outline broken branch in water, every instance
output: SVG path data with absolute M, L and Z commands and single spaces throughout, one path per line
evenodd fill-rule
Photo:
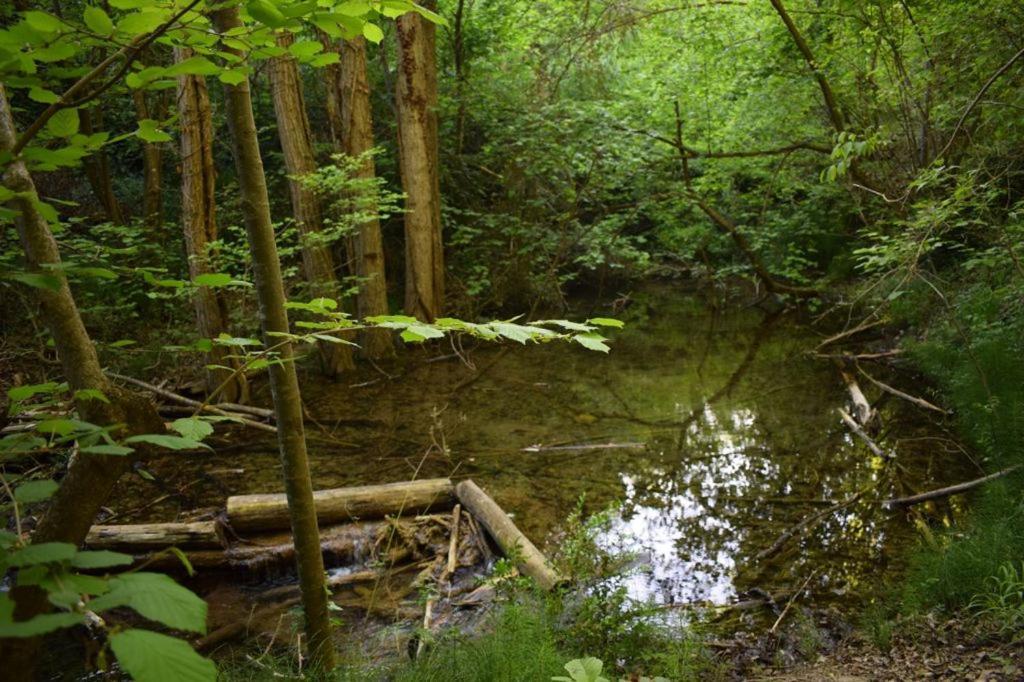
M 790 539 L 834 513 L 852 504 L 862 497 L 870 488 L 867 488 L 826 509 L 804 518 L 799 522 L 782 533 L 771 546 L 757 554 L 754 558 L 755 562 L 759 562 L 771 557 L 778 553 Z
M 536 444 L 525 447 L 520 450 L 523 452 L 569 451 L 608 449 L 642 449 L 646 447 L 646 443 L 638 442 L 624 442 L 622 443 L 584 443 L 568 445 L 557 445 L 547 446 Z
M 870 381 L 881 389 L 895 396 L 908 401 L 923 408 L 935 411 L 944 414 L 950 414 L 950 411 L 935 405 L 926 400 L 911 395 L 882 382 L 874 378 L 858 366 L 858 370 Z
M 985 483 L 1008 475 L 1018 470 L 1023 466 L 1018 464 L 980 478 L 906 497 L 887 500 L 882 503 L 887 508 L 902 506 L 908 506 L 965 492 L 977 487 Z
M 887 322 L 885 319 L 878 319 L 871 322 L 866 322 L 859 325 L 836 334 L 825 339 L 818 344 L 814 350 L 819 351 L 825 347 L 839 341 Z
M 180 395 L 146 382 L 124 375 L 112 372 L 107 372 L 108 376 L 119 381 L 131 384 L 149 391 L 163 398 L 221 416 L 228 417 L 250 427 L 277 434 L 277 427 L 245 418 L 237 414 Z
M 844 422 L 855 434 L 864 441 L 872 452 L 877 456 L 888 460 L 895 459 L 895 454 L 890 451 L 883 450 L 861 427 L 844 409 L 838 407 L 838 411 Z
M 835 364 L 850 395 L 857 421 L 863 426 L 868 426 L 877 416 L 855 378 L 852 374 L 848 372 L 841 361 L 835 360 Z

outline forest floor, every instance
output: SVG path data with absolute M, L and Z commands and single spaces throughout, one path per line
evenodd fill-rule
M 830 651 L 821 655 L 816 661 L 798 664 L 781 671 L 766 671 L 743 678 L 762 682 L 814 682 L 823 681 L 846 682 L 901 682 L 911 680 L 998 682 L 1024 679 L 1024 640 L 1013 643 L 997 642 L 985 637 L 974 626 L 957 619 L 943 620 L 926 616 L 904 624 L 891 635 L 888 651 L 884 651 L 861 635 L 854 634 L 841 641 Z

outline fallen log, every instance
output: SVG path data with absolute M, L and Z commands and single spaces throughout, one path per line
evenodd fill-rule
M 461 503 L 487 530 L 508 557 L 518 557 L 518 567 L 523 574 L 533 578 L 543 589 L 550 590 L 562 581 L 561 577 L 549 566 L 545 557 L 527 537 L 518 529 L 504 510 L 490 497 L 471 480 L 464 480 L 455 487 L 455 493 Z
M 980 478 L 906 497 L 890 499 L 883 502 L 884 507 L 889 508 L 912 505 L 961 493 L 966 492 L 983 484 L 1010 474 L 1020 469 L 1023 465 L 1018 464 Z
M 218 529 L 215 520 L 189 523 L 162 523 L 119 525 L 95 525 L 90 529 L 85 541 L 86 545 L 94 549 L 129 550 L 143 550 L 175 546 L 181 548 L 223 548 L 226 544 Z
M 369 518 L 380 518 L 388 515 L 421 514 L 433 510 L 451 508 L 453 487 L 450 479 L 426 479 L 413 481 L 315 491 L 314 498 L 318 520 L 322 524 L 340 523 Z M 230 526 L 236 530 L 262 530 L 288 528 L 290 523 L 286 496 L 282 494 L 253 494 L 228 497 L 227 514 Z
M 206 569 L 256 572 L 273 567 L 292 564 L 295 560 L 294 544 L 290 533 L 275 533 L 246 540 L 244 544 L 235 544 L 224 549 L 185 551 L 185 556 L 194 569 Z M 370 554 L 379 529 L 383 526 L 382 522 L 365 522 L 347 524 L 321 529 L 321 550 L 327 565 L 336 566 L 362 561 Z M 180 570 L 182 564 L 178 557 L 170 554 L 154 552 L 136 557 L 136 562 L 150 568 L 161 570 Z

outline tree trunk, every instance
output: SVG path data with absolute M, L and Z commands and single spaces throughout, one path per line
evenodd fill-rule
M 287 171 L 294 217 L 300 237 L 304 273 L 313 297 L 327 297 L 340 302 L 340 290 L 335 273 L 335 266 L 330 247 L 323 237 L 323 221 L 320 202 L 315 192 L 293 177 L 314 173 L 317 167 L 313 152 L 312 137 L 304 103 L 300 76 L 296 60 L 288 54 L 271 60 L 269 72 L 278 131 Z M 321 341 L 319 346 L 325 372 L 331 376 L 354 369 L 351 346 Z M 286 49 L 294 42 L 293 34 L 283 32 L 278 36 L 277 45 Z
M 269 365 L 269 375 L 278 429 L 278 438 L 292 532 L 295 540 L 296 556 L 308 644 L 313 668 L 328 670 L 334 667 L 335 660 L 324 580 L 324 570 L 305 440 L 301 401 L 292 345 L 272 334 L 290 332 L 286 310 L 283 283 L 270 212 L 269 200 L 254 118 L 248 80 L 239 84 L 225 86 L 225 97 L 243 210 L 253 264 L 265 347 L 276 346 L 279 362 Z M 237 7 L 232 5 L 211 13 L 216 29 L 222 35 L 243 25 Z M 241 55 L 237 50 L 224 45 L 225 50 Z
M 341 104 L 340 115 L 340 138 L 345 145 L 340 149 L 353 158 L 368 152 L 374 147 L 369 85 L 366 68 L 366 47 L 364 38 L 358 37 L 342 45 L 339 100 Z M 357 299 L 357 317 L 361 319 L 371 316 L 388 314 L 387 291 L 383 242 L 379 220 L 375 217 L 360 225 L 353 241 L 353 268 L 360 281 Z M 392 355 L 394 351 L 392 335 L 385 329 L 369 329 L 361 334 L 362 353 L 374 359 Z M 359 178 L 371 179 L 375 177 L 375 162 L 368 153 L 366 160 L 357 173 Z M 376 206 L 365 207 L 376 216 Z
M 15 221 L 29 268 L 57 279 L 57 288 L 34 288 L 44 321 L 53 338 L 69 388 L 73 391 L 100 390 L 107 396 L 109 403 L 96 400 L 80 400 L 77 406 L 81 419 L 101 426 L 128 425 L 116 432 L 118 436 L 135 433 L 161 433 L 164 425 L 149 400 L 115 389 L 104 376 L 93 344 L 86 330 L 63 272 L 57 245 L 47 222 L 29 198 L 37 195 L 34 182 L 24 163 L 16 157 L 9 162 L 3 181 L 4 186 L 20 194 L 11 204 L 19 213 Z M 78 453 L 31 537 L 34 543 L 64 542 L 80 546 L 94 518 L 118 479 L 130 467 L 131 459 L 123 456 L 107 456 Z M 30 679 L 39 642 L 35 639 L 3 640 L 0 650 L 5 672 L 12 679 Z M 15 617 L 21 621 L 49 609 L 45 593 L 37 588 L 18 588 L 11 592 L 16 602 Z M 7 153 L 14 147 L 17 137 L 12 113 L 4 88 L 0 84 L 0 152 Z
M 808 66 L 814 75 L 822 94 L 830 121 L 837 132 L 842 132 L 845 128 L 845 119 L 827 79 L 814 57 L 809 45 L 803 37 L 785 8 L 781 0 L 769 0 L 783 22 Z
M 147 238 L 154 241 L 160 241 L 159 231 L 163 222 L 162 189 L 161 183 L 162 163 L 162 149 L 159 143 L 143 142 L 142 147 L 144 167 L 144 184 L 142 208 L 143 222 Z M 154 118 L 150 110 L 145 90 L 137 89 L 131 92 L 138 120 Z
M 399 53 L 398 81 L 396 91 L 400 165 L 403 187 L 406 194 L 405 232 L 406 240 L 406 313 L 431 322 L 442 313 L 444 298 L 444 264 L 441 232 L 437 137 L 437 93 L 435 43 L 435 30 L 433 24 L 416 13 L 410 12 L 399 17 L 396 21 Z M 435 3 L 424 3 L 425 8 Z
M 204 76 L 183 75 L 178 77 L 177 92 L 177 106 L 180 128 L 180 151 L 182 202 L 182 223 L 190 276 L 193 280 L 200 275 L 210 273 L 210 244 L 217 239 L 215 191 L 215 170 L 212 151 L 213 134 L 210 102 Z M 220 394 L 221 400 L 229 402 L 247 402 L 248 386 L 243 373 L 233 374 L 238 365 L 226 347 L 214 345 L 208 356 L 209 364 L 232 369 L 209 369 L 206 374 L 207 391 L 211 393 L 223 384 Z M 208 287 L 198 287 L 193 299 L 198 333 L 202 338 L 211 339 L 228 331 L 228 317 L 226 303 L 217 291 Z M 180 62 L 193 56 L 189 48 L 175 48 L 175 61 Z
M 115 225 L 125 225 L 125 220 L 122 208 L 113 190 L 108 161 L 105 151 L 101 148 L 84 160 L 83 164 L 87 179 L 108 220 Z M 85 107 L 79 109 L 82 133 L 88 135 L 103 131 L 103 120 L 101 107 L 97 104 L 92 109 Z

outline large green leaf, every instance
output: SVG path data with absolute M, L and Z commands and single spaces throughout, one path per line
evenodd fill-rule
M 214 430 L 212 425 L 207 421 L 202 420 L 198 417 L 190 417 L 188 418 L 180 418 L 171 423 L 170 428 L 179 433 L 183 437 L 197 442 L 212 434 Z
M 65 138 L 70 137 L 78 133 L 80 125 L 79 115 L 77 109 L 71 108 L 65 108 L 57 111 L 47 122 L 45 127 L 48 132 L 56 137 Z
M 105 568 L 122 565 L 128 565 L 132 563 L 133 559 L 131 555 L 105 550 L 96 550 L 94 551 L 80 551 L 72 558 L 71 565 L 80 569 L 92 569 Z
M 213 662 L 200 656 L 187 642 L 164 635 L 144 630 L 130 629 L 112 634 L 109 640 L 111 648 L 121 666 L 138 682 L 215 682 L 218 672 Z
M 19 485 L 14 492 L 14 496 L 16 501 L 23 504 L 38 502 L 47 499 L 52 496 L 59 486 L 54 480 L 40 480 L 38 481 L 32 481 Z
M 199 597 L 164 574 L 140 572 L 124 574 L 110 581 L 111 590 L 90 603 L 91 608 L 96 612 L 117 607 L 129 607 L 145 617 L 175 629 L 206 633 L 207 604 Z
M 76 553 L 76 548 L 72 543 L 50 542 L 48 543 L 30 544 L 9 555 L 6 562 L 9 567 L 25 567 L 71 560 Z
M 180 450 L 201 448 L 205 448 L 209 449 L 209 446 L 195 440 L 181 437 L 161 434 L 142 434 L 126 438 L 124 443 L 145 443 L 173 450 Z
M 93 6 L 88 6 L 83 13 L 83 21 L 90 30 L 99 35 L 105 37 L 113 33 L 114 29 L 114 25 L 111 19 L 103 9 Z

